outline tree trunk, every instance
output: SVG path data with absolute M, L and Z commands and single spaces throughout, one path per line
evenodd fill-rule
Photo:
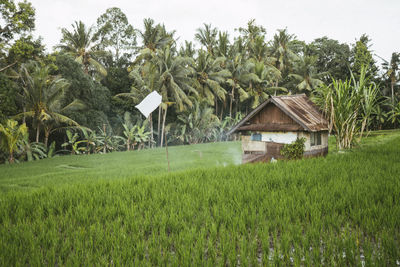
M 230 107 L 229 112 L 231 118 L 232 116 L 232 109 L 234 94 L 234 87 L 233 85 L 230 99 Z
M 47 149 L 48 143 L 48 142 L 50 131 L 45 129 L 45 135 L 44 144 Z
M 158 122 L 157 136 L 158 136 L 157 144 L 161 143 L 160 142 L 160 130 L 161 114 L 161 105 L 157 108 L 159 109 Z
M 23 117 L 23 121 L 22 121 L 24 125 L 26 122 L 26 116 L 25 115 L 26 111 L 26 107 L 24 105 L 23 109 L 23 113 L 24 113 Z
M 36 141 L 38 144 L 39 140 L 40 130 L 40 126 L 38 123 L 37 127 L 36 136 Z
M 106 149 L 107 143 L 106 139 L 107 141 L 106 136 L 107 138 L 106 128 L 106 124 L 103 124 L 103 129 L 105 137 L 103 149 L 103 153 L 106 154 Z
M 127 151 L 130 151 L 130 140 L 128 137 L 127 142 Z
M 161 134 L 161 139 L 160 146 L 162 147 L 163 145 L 163 141 L 165 126 L 166 117 L 167 113 L 167 108 L 169 107 L 166 107 L 166 108 L 163 115 L 163 120 Z
M 153 134 L 153 123 L 152 118 L 152 114 L 151 112 L 149 116 L 150 130 L 151 134 L 149 142 L 149 148 L 153 148 L 154 139 Z
M 10 151 L 9 162 L 10 164 L 14 163 L 14 160 L 13 151 Z
M 391 87 L 392 101 L 392 105 L 394 105 L 394 84 L 395 83 L 391 82 Z

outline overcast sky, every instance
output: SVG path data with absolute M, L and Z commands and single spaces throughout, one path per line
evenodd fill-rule
M 129 21 L 135 28 L 142 29 L 143 18 L 152 18 L 158 23 L 164 23 L 168 30 L 176 30 L 176 36 L 180 36 L 180 41 L 185 40 L 193 41 L 196 30 L 205 23 L 209 23 L 221 30 L 229 32 L 231 38 L 237 34 L 233 29 L 245 26 L 250 19 L 256 19 L 256 23 L 264 26 L 267 30 L 267 39 L 270 40 L 277 29 L 287 28 L 289 32 L 296 35 L 298 39 L 310 42 L 316 38 L 326 36 L 349 44 L 353 43 L 364 33 L 368 34 L 373 44 L 372 48 L 377 55 L 389 60 L 392 52 L 400 52 L 400 0 L 332 0 L 328 1 L 320 0 L 283 0 L 279 1 L 261 0 L 228 0 L 224 1 L 212 0 L 168 0 L 164 1 L 144 0 L 30 0 L 36 10 L 36 36 L 41 35 L 48 49 L 57 44 L 61 37 L 60 28 L 65 27 L 72 30 L 71 24 L 76 20 L 82 20 L 85 24 L 94 25 L 98 17 L 111 7 L 119 7 L 127 16 Z

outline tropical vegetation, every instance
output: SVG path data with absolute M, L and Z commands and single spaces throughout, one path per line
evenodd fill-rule
M 7 129 L 7 120 L 16 120 L 27 127 L 28 137 L 19 136 L 19 142 L 25 142 L 21 152 L 14 155 L 20 161 L 43 158 L 40 152 L 49 150 L 49 144 L 53 144 L 52 154 L 62 154 L 75 153 L 86 154 L 149 148 L 158 146 L 200 143 L 236 139 L 236 136 L 226 136 L 226 131 L 244 115 L 273 95 L 303 93 L 309 96 L 319 105 L 329 119 L 331 134 L 336 136 L 337 146 L 341 149 L 356 145 L 370 130 L 396 128 L 400 125 L 399 53 L 395 52 L 379 67 L 370 48 L 372 41 L 366 34 L 360 36 L 354 44 L 341 43 L 327 37 L 318 38 L 308 44 L 285 28 L 269 36 L 265 27 L 252 20 L 232 33 L 221 31 L 213 25 L 205 23 L 196 30 L 193 40 L 178 40 L 176 32 L 150 18 L 145 18 L 142 25 L 131 25 L 126 15 L 117 7 L 109 8 L 90 26 L 80 21 L 71 21 L 71 26 L 62 27 L 60 43 L 47 53 L 41 39 L 33 38 L 35 17 L 34 7 L 28 2 L 18 2 L 7 0 L 0 4 L 4 23 L 0 32 L 0 124 Z M 147 119 L 134 107 L 153 91 L 157 91 L 162 97 L 162 104 Z M 9 162 L 10 151 L 3 147 L 0 162 Z M 31 148 L 45 146 L 31 157 Z

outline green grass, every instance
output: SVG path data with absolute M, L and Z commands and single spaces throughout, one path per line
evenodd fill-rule
M 157 175 L 168 172 L 165 148 L 156 148 L 156 149 L 126 152 L 118 152 L 106 154 L 86 155 L 77 155 L 57 157 L 38 161 L 11 165 L 0 165 L 0 191 L 19 190 L 27 190 L 34 189 L 45 186 L 60 186 L 64 184 L 92 182 L 103 179 L 116 179 L 137 176 Z M 169 154 L 171 171 L 173 172 L 204 167 L 223 166 L 232 165 L 241 163 L 241 151 L 240 142 L 223 142 L 219 143 L 202 144 L 187 146 L 174 146 L 168 148 Z
M 219 158 L 225 158 L 219 162 L 233 163 L 226 152 L 216 156 L 217 147 L 241 149 L 237 143 L 197 145 L 195 150 L 209 150 L 209 156 L 204 154 L 200 161 L 178 153 L 183 163 L 172 167 L 179 172 L 166 173 L 165 162 L 146 163 L 148 170 L 142 170 L 141 174 L 131 176 L 127 170 L 109 170 L 109 166 L 126 166 L 112 161 L 122 156 L 116 155 L 81 156 L 51 159 L 47 163 L 37 162 L 12 166 L 17 173 L 15 179 L 34 179 L 32 186 L 40 187 L 34 190 L 7 190 L 0 197 L 0 266 L 25 265 L 120 265 L 153 266 L 165 265 L 184 266 L 247 265 L 360 266 L 399 266 L 400 257 L 400 131 L 373 133 L 360 147 L 345 153 L 331 153 L 324 158 L 266 164 L 202 168 Z M 95 172 L 88 174 L 81 168 L 63 170 L 72 182 L 78 180 L 80 174 L 86 183 L 55 182 L 51 186 L 41 187 L 48 179 L 37 177 L 41 168 L 55 168 L 56 164 L 104 168 L 103 178 L 95 181 Z M 153 151 L 121 153 L 133 158 Z M 175 147 L 177 151 L 190 151 L 191 147 Z M 151 169 L 151 164 L 159 164 L 163 169 Z M 57 180 L 62 180 L 62 173 L 55 172 Z M 1 178 L 4 189 L 8 182 Z M 4 174 L 10 165 L 0 170 Z

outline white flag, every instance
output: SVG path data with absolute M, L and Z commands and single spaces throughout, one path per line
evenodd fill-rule
M 160 95 L 155 91 L 153 91 L 142 100 L 142 102 L 135 106 L 138 110 L 139 109 L 142 114 L 147 118 L 150 114 L 152 112 L 161 104 L 162 100 L 162 96 Z

